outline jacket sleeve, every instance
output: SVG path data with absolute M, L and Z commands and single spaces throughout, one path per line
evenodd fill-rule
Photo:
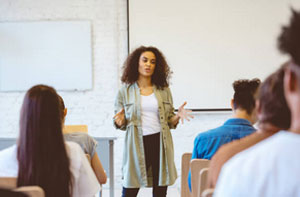
M 116 99 L 115 98 L 114 114 L 118 113 L 123 107 L 124 109 L 124 97 L 122 93 L 122 87 L 118 92 Z M 116 129 L 124 130 L 125 131 L 126 129 L 126 127 L 127 123 L 125 118 L 125 121 L 124 125 L 123 125 L 120 127 L 116 124 L 114 118 L 113 120 L 113 124 Z
M 176 129 L 176 128 L 178 124 L 178 123 L 174 125 L 173 123 L 172 125 L 171 118 L 175 116 L 174 110 L 175 112 L 175 110 L 173 106 L 173 101 L 171 92 L 169 88 L 167 88 L 168 98 L 171 105 L 171 109 L 169 114 L 168 117 L 168 124 L 170 129 Z

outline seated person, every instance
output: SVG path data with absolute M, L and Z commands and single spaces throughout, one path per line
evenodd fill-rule
M 284 67 L 281 67 L 278 71 L 270 75 L 262 84 L 259 89 L 259 97 L 257 103 L 257 109 L 259 124 L 259 130 L 256 132 L 244 138 L 229 143 L 222 146 L 211 159 L 210 166 L 208 174 L 208 187 L 212 188 L 215 187 L 220 171 L 224 163 L 236 154 L 271 136 L 277 132 L 282 129 L 288 129 L 290 125 L 290 111 L 288 107 L 284 96 L 283 87 Z
M 107 177 L 96 151 L 97 143 L 92 137 L 85 133 L 81 132 L 76 132 L 72 133 L 68 133 L 64 134 L 64 139 L 67 141 L 71 141 L 75 142 L 80 145 L 84 152 L 90 156 L 91 160 L 91 165 L 98 180 L 100 184 L 105 184 L 107 180 Z M 67 109 L 61 96 L 59 96 L 60 102 L 61 110 L 63 113 L 63 122 L 65 122 L 65 118 L 67 114 Z
M 85 155 L 79 145 L 73 142 L 64 142 L 62 131 L 63 123 L 63 118 L 58 95 L 55 90 L 51 87 L 43 85 L 38 85 L 29 89 L 25 96 L 21 110 L 20 121 L 20 131 L 17 145 L 8 148 L 0 151 L 0 176 L 5 177 L 17 177 L 17 187 L 36 185 L 41 187 L 44 191 L 47 197 L 61 196 L 68 197 L 80 197 L 84 196 L 91 197 L 99 192 L 100 186 L 96 177 Z
M 283 28 L 282 32 L 279 38 L 279 44 L 281 51 L 290 55 L 291 60 L 285 70 L 283 83 L 284 93 L 286 101 L 291 113 L 291 123 L 289 129 L 280 131 L 270 137 L 239 153 L 226 162 L 222 168 L 217 182 L 214 196 L 219 197 L 254 197 L 296 197 L 300 196 L 300 161 L 299 157 L 300 137 L 300 36 L 300 12 L 293 11 L 291 20 L 289 26 Z
M 251 80 L 238 80 L 233 83 L 234 93 L 233 99 L 231 101 L 231 106 L 233 110 L 233 117 L 228 120 L 221 126 L 217 128 L 204 132 L 200 133 L 196 138 L 194 142 L 194 146 L 191 160 L 192 159 L 209 159 L 213 156 L 220 146 L 227 143 L 244 137 L 253 133 L 256 129 L 251 125 L 256 122 L 255 99 L 256 93 L 260 83 L 260 79 L 255 79 Z M 189 187 L 191 191 L 191 172 L 189 172 L 188 181 Z

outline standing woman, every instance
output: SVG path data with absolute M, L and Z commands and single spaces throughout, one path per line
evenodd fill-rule
M 123 74 L 121 79 L 124 84 L 122 88 L 119 90 L 115 104 L 115 110 L 114 123 L 117 128 L 126 131 L 123 156 L 122 175 L 123 173 L 123 186 L 122 197 L 128 197 L 137 196 L 140 187 L 153 187 L 153 196 L 157 197 L 166 196 L 167 190 L 167 186 L 173 184 L 177 178 L 177 174 L 174 161 L 174 156 L 172 136 L 169 129 L 175 129 L 180 118 L 183 124 L 183 120 L 193 116 L 189 115 L 190 110 L 183 109 L 187 102 L 180 106 L 177 114 L 174 113 L 173 103 L 168 81 L 170 74 L 170 69 L 162 53 L 156 47 L 147 47 L 141 46 L 132 52 L 125 61 Z

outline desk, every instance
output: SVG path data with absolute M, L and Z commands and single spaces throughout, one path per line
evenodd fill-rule
M 93 137 L 98 143 L 97 149 L 97 153 L 103 166 L 103 167 L 107 173 L 107 175 L 109 178 L 109 183 L 110 197 L 114 197 L 114 157 L 114 152 L 113 148 L 114 140 L 117 138 L 115 137 Z
M 110 197 L 114 197 L 114 162 L 113 158 L 114 152 L 113 147 L 114 141 L 117 137 L 93 137 L 98 143 L 97 149 L 97 153 L 100 159 L 104 169 L 107 173 L 108 178 L 109 176 L 109 181 Z M 0 138 L 0 150 L 4 149 L 13 145 L 16 144 L 16 138 Z

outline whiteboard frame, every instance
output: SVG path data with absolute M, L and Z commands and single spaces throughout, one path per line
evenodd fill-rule
M 15 42 L 11 48 L 6 47 L 2 47 L 2 53 L 3 57 L 0 63 L 0 92 L 13 92 L 26 91 L 31 87 L 38 84 L 43 84 L 51 86 L 60 91 L 85 91 L 93 89 L 93 56 L 91 26 L 91 21 L 87 20 L 70 20 L 68 21 L 4 21 L 0 23 L 0 28 L 2 28 L 2 33 L 8 37 L 11 32 L 11 36 L 10 40 Z M 20 54 L 22 60 L 18 60 L 19 56 L 10 54 Z M 23 32 L 19 33 L 18 30 L 23 28 Z

